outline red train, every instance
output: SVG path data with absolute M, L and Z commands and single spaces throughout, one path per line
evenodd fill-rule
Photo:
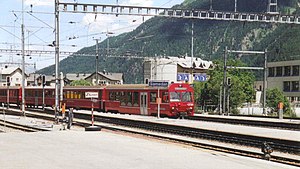
M 63 103 L 65 103 L 67 108 L 84 109 L 91 109 L 92 106 L 99 111 L 123 113 L 128 114 L 153 115 L 157 115 L 158 111 L 158 102 L 160 109 L 160 115 L 169 117 L 188 116 L 194 116 L 194 93 L 193 88 L 188 84 L 174 83 L 166 87 L 152 87 L 145 84 L 119 85 L 97 86 L 77 86 L 73 87 L 69 86 L 63 88 Z M 25 106 L 42 106 L 43 102 L 43 89 L 40 87 L 25 87 Z M 22 92 L 20 87 L 9 87 L 9 103 L 20 105 Z M 44 92 L 44 106 L 53 106 L 55 102 L 55 91 L 54 87 L 45 87 Z M 7 87 L 0 87 L 0 103 L 7 103 Z

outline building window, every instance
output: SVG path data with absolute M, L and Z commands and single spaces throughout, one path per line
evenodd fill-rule
M 299 81 L 292 81 L 292 91 L 296 91 L 295 92 L 299 91 Z
M 276 75 L 277 77 L 282 76 L 282 67 L 276 67 Z
M 275 68 L 274 67 L 270 67 L 268 72 L 268 74 L 269 72 L 268 77 L 274 77 L 275 73 Z
M 293 66 L 292 69 L 292 76 L 299 76 L 299 65 L 295 65 L 297 66 Z
M 286 92 L 290 92 L 290 81 L 284 81 L 283 84 L 283 91 Z
M 291 67 L 289 66 L 284 66 L 284 76 L 290 76 L 291 74 Z

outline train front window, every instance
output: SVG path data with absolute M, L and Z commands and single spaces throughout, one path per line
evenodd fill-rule
M 180 102 L 180 92 L 170 92 L 170 102 Z
M 182 102 L 191 102 L 192 101 L 191 92 L 182 92 Z

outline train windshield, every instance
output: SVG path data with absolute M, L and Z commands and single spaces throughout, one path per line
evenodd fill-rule
M 192 101 L 191 92 L 180 92 L 176 91 L 178 92 L 170 92 L 170 102 L 190 102 Z

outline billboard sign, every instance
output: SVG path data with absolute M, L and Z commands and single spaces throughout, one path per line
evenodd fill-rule
M 207 81 L 207 75 L 205 74 L 194 74 L 194 81 L 204 82 Z
M 177 81 L 189 81 L 189 74 L 185 73 L 180 73 L 182 74 L 177 74 Z
M 98 98 L 98 92 L 85 92 L 85 98 Z

